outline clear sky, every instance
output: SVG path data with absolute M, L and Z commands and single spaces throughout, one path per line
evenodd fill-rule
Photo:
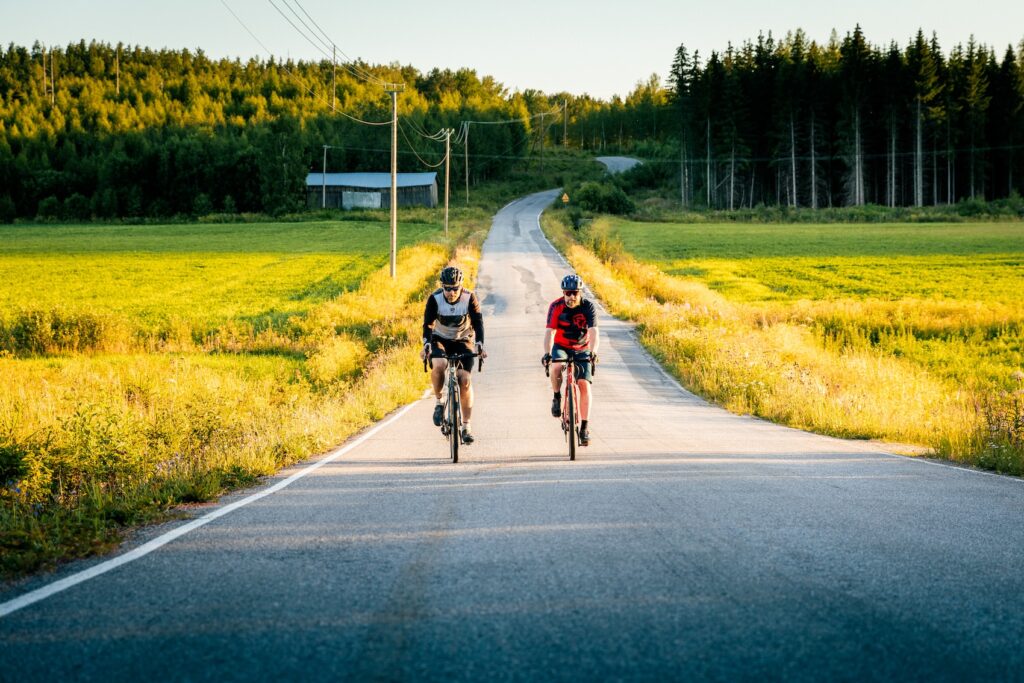
M 799 27 L 812 39 L 825 42 L 834 28 L 843 36 L 859 22 L 871 43 L 885 45 L 894 39 L 903 47 L 919 28 L 937 33 L 944 51 L 974 35 L 977 41 L 995 47 L 1000 58 L 1008 45 L 1018 46 L 1024 37 L 1024 0 L 863 0 L 840 3 L 799 0 L 710 0 L 635 0 L 613 4 L 595 0 L 520 0 L 513 2 L 297 0 L 345 55 L 372 63 L 400 62 L 420 69 L 467 67 L 493 77 L 511 90 L 532 88 L 548 92 L 586 93 L 606 99 L 615 94 L 625 95 L 654 72 L 664 79 L 680 42 L 704 55 L 770 32 L 778 38 Z M 0 43 L 63 45 L 80 39 L 174 48 L 201 48 L 211 57 L 269 56 L 218 0 L 0 0 Z M 309 59 L 323 57 L 277 13 L 269 0 L 224 0 L 273 54 Z M 287 14 L 285 0 L 273 0 Z

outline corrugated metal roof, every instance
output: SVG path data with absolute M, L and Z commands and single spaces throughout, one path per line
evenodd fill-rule
M 322 187 L 324 183 L 324 178 L 326 174 L 326 186 L 354 187 L 370 189 L 386 189 L 391 187 L 391 178 L 390 173 L 308 173 L 306 182 L 308 187 Z M 426 173 L 397 173 L 397 187 L 414 187 L 435 184 L 437 172 L 428 172 Z

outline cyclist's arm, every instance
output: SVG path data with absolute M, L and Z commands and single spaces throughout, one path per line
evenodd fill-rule
M 600 343 L 600 337 L 597 323 L 596 310 L 592 302 L 588 300 L 583 304 L 588 326 L 587 335 L 588 342 L 587 349 L 591 354 L 596 354 Z
M 432 335 L 432 327 L 437 317 L 438 309 L 435 297 L 432 295 L 428 297 L 425 308 L 423 324 L 423 344 L 429 343 Z
M 471 295 L 469 305 L 468 313 L 473 330 L 476 343 L 482 346 L 484 342 L 484 331 L 483 318 L 480 303 L 474 291 Z
M 599 327 L 591 327 L 588 331 L 588 350 L 595 355 L 597 354 L 600 341 Z
M 544 354 L 550 354 L 552 350 L 557 328 L 558 320 L 559 300 L 555 300 L 549 306 L 546 321 L 546 326 L 544 344 Z

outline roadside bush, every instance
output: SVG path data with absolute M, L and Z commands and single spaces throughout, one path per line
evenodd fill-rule
M 88 220 L 91 215 L 91 209 L 90 200 L 80 193 L 74 193 L 64 201 L 64 215 L 68 218 L 74 220 Z
M 575 191 L 574 196 L 570 193 L 573 203 L 586 211 L 621 215 L 629 214 L 635 211 L 635 205 L 620 187 L 610 182 L 585 182 Z
M 51 195 L 39 201 L 37 209 L 37 218 L 44 221 L 56 219 L 60 215 L 61 209 L 61 205 L 59 200 L 55 196 Z
M 112 351 L 123 350 L 131 345 L 131 338 L 126 326 L 114 317 L 85 313 L 65 313 L 55 310 L 34 310 L 18 314 L 6 326 L 0 321 L 0 350 L 21 355 L 47 355 L 61 353 L 107 350 Z
M 678 176 L 674 166 L 664 163 L 641 163 L 620 174 L 617 178 L 617 182 L 623 187 L 626 192 L 633 192 L 640 189 L 653 189 L 661 187 L 667 187 L 675 176 L 678 181 Z
M 193 213 L 197 216 L 203 216 L 213 212 L 213 205 L 209 196 L 205 193 L 200 193 L 193 199 Z

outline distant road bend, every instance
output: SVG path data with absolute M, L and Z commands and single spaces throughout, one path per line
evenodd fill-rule
M 608 173 L 613 174 L 620 173 L 628 170 L 641 162 L 635 158 L 616 156 L 602 156 L 595 159 L 604 165 Z
M 291 468 L 258 491 L 229 496 L 201 526 L 179 521 L 148 532 L 118 555 L 132 560 L 104 572 L 106 559 L 81 562 L 3 593 L 3 605 L 92 568 L 96 575 L 0 617 L 0 680 L 429 679 L 734 679 L 738 678 L 833 679 L 1021 680 L 1024 665 L 1024 482 L 897 456 L 861 443 L 822 437 L 727 413 L 680 389 L 638 346 L 628 325 L 604 315 L 592 443 L 570 464 L 557 422 L 548 413 L 549 391 L 540 363 L 543 317 L 568 267 L 540 233 L 537 216 L 560 191 L 521 198 L 500 210 L 484 248 L 477 285 L 486 314 L 489 358 L 477 379 L 476 444 L 463 449 L 458 466 L 448 463 L 445 441 L 430 423 L 431 401 L 420 401 L 316 464 Z M 173 530 L 188 531 L 155 547 L 141 543 Z

